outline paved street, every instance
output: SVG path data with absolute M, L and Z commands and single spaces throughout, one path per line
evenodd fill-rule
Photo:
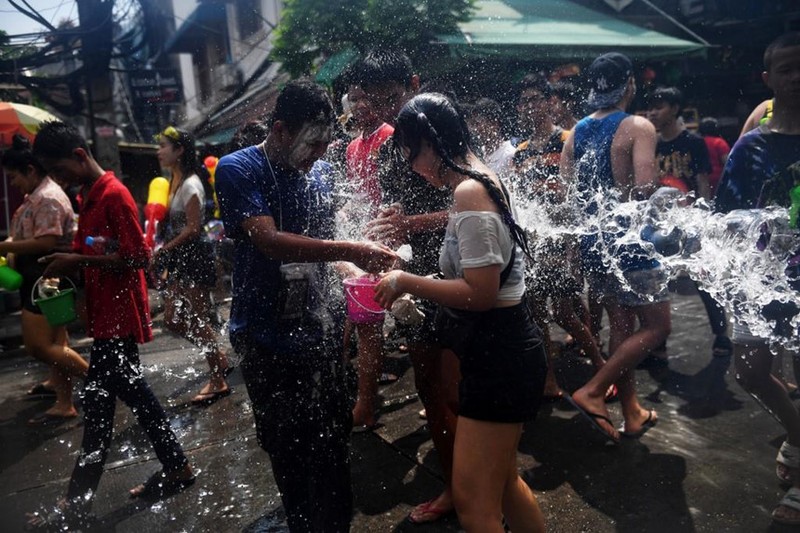
M 525 478 L 536 492 L 552 532 L 653 532 L 790 531 L 771 525 L 770 513 L 782 495 L 774 474 L 774 459 L 784 434 L 782 428 L 737 386 L 730 371 L 730 359 L 712 359 L 710 330 L 699 297 L 674 295 L 673 333 L 669 341 L 670 367 L 655 371 L 636 372 L 644 404 L 659 410 L 659 424 L 639 441 L 628 441 L 617 447 L 606 446 L 566 402 L 544 406 L 537 421 L 526 425 L 519 456 Z M 167 408 L 171 421 L 199 474 L 197 483 L 184 493 L 152 505 L 128 499 L 126 490 L 142 481 L 159 467 L 145 436 L 122 404 L 117 412 L 113 448 L 94 506 L 102 530 L 125 532 L 162 531 L 282 531 L 280 504 L 266 454 L 258 448 L 246 391 L 238 369 L 230 378 L 235 393 L 208 408 L 197 408 L 186 404 L 205 378 L 205 361 L 173 336 L 162 332 L 141 350 L 147 378 Z M 425 423 L 417 417 L 421 406 L 414 393 L 412 372 L 406 356 L 393 352 L 387 369 L 402 376 L 399 382 L 383 387 L 382 427 L 374 433 L 354 435 L 352 448 L 356 512 L 353 531 L 458 531 L 454 517 L 429 527 L 414 526 L 404 519 L 413 505 L 436 495 L 443 485 Z M 47 402 L 27 399 L 24 392 L 47 372 L 17 349 L 0 355 L 0 516 L 4 516 L 3 531 L 22 531 L 25 512 L 56 501 L 63 494 L 79 448 L 82 426 L 80 420 L 50 429 L 33 429 L 24 421 L 46 408 Z M 557 370 L 562 386 L 573 391 L 591 372 L 587 360 L 566 353 L 558 358 Z M 88 340 L 76 339 L 82 354 L 88 351 Z M 619 405 L 612 404 L 612 417 L 619 421 Z

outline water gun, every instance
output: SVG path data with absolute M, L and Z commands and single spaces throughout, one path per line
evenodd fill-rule
M 220 219 L 220 212 L 218 200 L 215 187 L 215 173 L 219 159 L 213 155 L 209 155 L 204 160 L 204 165 L 209 173 L 209 182 L 212 188 L 214 207 L 214 218 Z
M 166 218 L 169 194 L 169 182 L 164 178 L 159 176 L 153 179 L 150 183 L 148 193 L 148 199 L 144 209 L 145 219 L 145 240 L 148 246 L 153 249 L 155 245 L 155 237 L 158 225 L 161 222 Z
M 800 213 L 800 185 L 796 185 L 789 191 L 790 201 L 789 215 L 790 219 L 790 228 L 798 228 L 798 216 Z
M 0 287 L 7 290 L 18 290 L 22 284 L 23 280 L 22 276 L 15 270 L 8 266 L 6 257 L 0 256 Z

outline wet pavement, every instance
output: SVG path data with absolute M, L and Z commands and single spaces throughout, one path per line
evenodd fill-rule
M 535 491 L 552 532 L 651 532 L 792 531 L 771 523 L 770 513 L 783 494 L 774 475 L 774 458 L 785 434 L 782 428 L 735 384 L 728 358 L 711 357 L 712 338 L 703 306 L 696 295 L 673 295 L 673 332 L 668 343 L 669 367 L 636 371 L 642 405 L 657 409 L 660 422 L 640 440 L 626 440 L 619 446 L 608 446 L 566 402 L 545 405 L 536 421 L 526 425 L 518 459 L 525 478 Z M 179 438 L 199 474 L 197 483 L 187 491 L 155 504 L 128 499 L 126 491 L 160 468 L 149 443 L 128 409 L 119 403 L 111 454 L 93 506 L 102 530 L 126 532 L 157 531 L 246 531 L 251 532 L 284 531 L 280 502 L 266 455 L 257 445 L 250 406 L 240 372 L 236 369 L 228 380 L 235 393 L 206 408 L 193 407 L 187 402 L 202 385 L 207 368 L 202 357 L 181 340 L 161 331 L 153 342 L 141 347 L 146 377 L 167 410 Z M 405 519 L 412 506 L 438 495 L 443 483 L 426 426 L 418 415 L 421 406 L 414 393 L 412 371 L 407 357 L 395 350 L 389 357 L 386 369 L 401 376 L 400 381 L 381 387 L 383 405 L 379 430 L 353 436 L 352 448 L 355 509 L 352 531 L 459 531 L 458 523 L 453 516 L 433 525 L 415 526 Z M 82 436 L 82 419 L 49 428 L 30 428 L 25 421 L 48 407 L 48 401 L 29 399 L 24 392 L 47 372 L 18 349 L 0 354 L 0 514 L 3 518 L 2 531 L 22 531 L 25 513 L 53 503 L 64 494 Z M 588 360 L 566 352 L 556 359 L 560 383 L 568 390 L 576 389 L 592 372 Z M 80 353 L 88 354 L 89 340 L 75 338 Z M 620 421 L 618 402 L 610 405 L 613 419 Z

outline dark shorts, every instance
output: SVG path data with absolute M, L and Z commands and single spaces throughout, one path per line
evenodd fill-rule
M 547 362 L 540 331 L 534 324 L 527 306 L 523 303 L 510 308 L 497 308 L 485 313 L 476 328 L 473 338 L 465 352 L 459 355 L 462 377 L 459 387 L 459 415 L 477 420 L 506 423 L 521 423 L 534 419 L 541 403 L 547 369 Z
M 191 285 L 211 288 L 216 285 L 216 258 L 214 250 L 214 243 L 203 241 L 196 241 L 170 251 L 166 265 L 171 280 L 175 280 L 184 285 Z
M 777 337 L 792 338 L 800 334 L 796 327 L 791 323 L 800 312 L 800 307 L 795 301 L 783 301 L 774 300 L 762 308 L 760 313 L 764 319 L 770 322 L 770 334 Z M 733 341 L 739 344 L 752 344 L 768 342 L 767 338 L 753 333 L 748 325 L 741 319 L 741 315 L 735 311 L 732 337 Z

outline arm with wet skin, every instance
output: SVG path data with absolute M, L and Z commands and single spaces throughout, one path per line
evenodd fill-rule
M 655 128 L 651 122 L 643 117 L 634 116 L 628 118 L 634 120 L 631 127 L 632 149 L 632 161 L 633 181 L 629 196 L 630 200 L 645 200 L 658 188 L 658 173 L 656 168 L 655 157 L 657 141 L 657 136 Z
M 242 228 L 260 252 L 270 259 L 297 262 L 315 262 L 348 261 L 367 271 L 376 272 L 389 268 L 398 258 L 395 252 L 383 245 L 373 242 L 353 242 L 316 239 L 278 230 L 272 217 L 262 215 L 248 218 L 242 222 Z

